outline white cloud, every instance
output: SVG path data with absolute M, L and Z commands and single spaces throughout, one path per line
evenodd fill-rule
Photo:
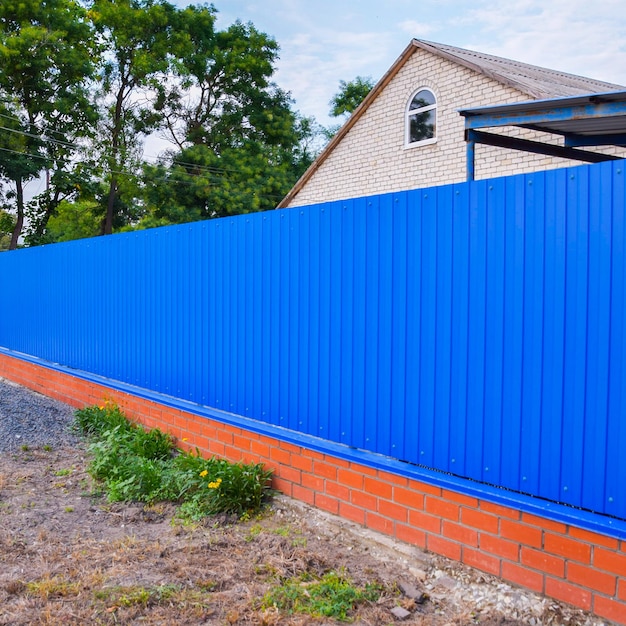
M 297 101 L 297 107 L 306 114 L 313 114 L 323 123 L 328 123 L 328 101 L 337 91 L 339 80 L 350 80 L 359 74 L 379 79 L 395 60 L 413 37 L 425 38 L 495 54 L 538 65 L 626 85 L 626 13 L 622 8 L 623 0 L 552 0 L 548 2 L 536 0 L 520 0 L 495 5 L 489 0 L 476 0 L 470 5 L 460 0 L 424 0 L 416 12 L 414 4 L 398 0 L 392 0 L 379 9 L 364 1 L 360 15 L 354 12 L 354 2 L 324 2 L 321 11 L 327 13 L 323 20 L 299 4 L 300 11 L 291 26 L 296 26 L 288 38 L 281 41 L 283 50 L 278 79 L 280 84 L 288 85 Z M 295 7 L 295 0 L 280 0 Z
M 328 102 L 337 91 L 340 80 L 351 80 L 358 75 L 379 79 L 398 57 L 412 38 L 423 38 L 477 50 L 560 70 L 626 85 L 626 13 L 623 9 L 623 0 L 520 0 L 496 3 L 490 0 L 423 0 L 416 4 L 414 0 L 315 0 L 214 0 L 220 15 L 219 27 L 224 28 L 236 18 L 254 23 L 257 28 L 275 37 L 282 48 L 275 81 L 283 88 L 291 92 L 296 101 L 296 108 L 306 115 L 313 115 L 323 124 L 335 123 L 328 116 Z M 186 0 L 175 0 L 186 5 Z
M 399 31 L 409 34 L 409 38 L 425 38 L 429 36 L 438 29 L 435 25 L 423 22 L 419 22 L 415 20 L 406 20 L 399 22 L 397 26 Z
M 626 85 L 626 47 L 624 43 L 625 19 L 621 0 L 597 0 L 593 2 L 578 0 L 553 0 L 549 3 L 532 0 L 523 0 L 495 9 L 491 6 L 469 11 L 465 16 L 465 20 L 479 36 L 472 41 L 471 47 L 486 52 L 490 52 L 518 60 L 621 84 Z
M 397 40 L 387 34 L 338 30 L 330 28 L 313 28 L 307 32 L 296 33 L 282 42 L 282 53 L 278 66 L 279 70 L 276 79 L 279 85 L 287 85 L 297 102 L 297 108 L 307 115 L 313 115 L 323 124 L 336 123 L 328 118 L 329 102 L 338 89 L 340 80 L 351 80 L 358 76 L 371 76 L 374 80 L 378 80 L 399 54 L 408 41 L 401 41 L 399 47 Z

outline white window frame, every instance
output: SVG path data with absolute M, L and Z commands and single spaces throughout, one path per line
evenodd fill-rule
M 438 114 L 438 100 L 434 91 L 428 87 L 423 86 L 413 91 L 407 102 L 405 109 L 404 124 L 405 128 L 404 133 L 404 148 L 412 148 L 432 144 L 437 142 Z M 414 115 L 426 112 L 435 110 L 435 132 L 434 136 L 423 140 L 410 142 L 410 118 Z M 417 94 L 423 91 L 427 91 L 431 93 L 435 102 L 430 105 L 416 109 L 410 110 L 411 103 Z

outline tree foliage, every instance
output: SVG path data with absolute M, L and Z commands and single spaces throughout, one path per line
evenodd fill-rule
M 0 175 L 12 188 L 7 195 L 14 203 L 16 219 L 9 247 L 16 247 L 24 225 L 26 206 L 24 183 L 37 177 L 45 170 L 55 171 L 48 185 L 46 198 L 40 200 L 38 217 L 43 226 L 60 201 L 73 193 L 73 159 L 79 138 L 88 136 L 96 118 L 89 91 L 85 87 L 92 75 L 97 54 L 94 48 L 92 28 L 84 9 L 73 0 L 4 0 L 0 5 L 0 114 L 2 132 L 0 136 Z
M 54 216 L 50 218 L 47 227 L 47 234 L 49 241 L 58 242 L 93 237 L 98 235 L 100 231 L 102 218 L 98 203 L 93 200 L 78 200 L 73 202 L 64 201 L 59 206 Z
M 291 97 L 273 81 L 279 47 L 274 38 L 239 20 L 221 31 L 216 26 L 216 9 L 211 5 L 196 5 L 182 9 L 165 0 L 92 0 L 86 4 L 78 0 L 4 0 L 0 5 L 0 140 L 0 182 L 4 208 L 15 221 L 10 245 L 15 248 L 21 235 L 26 246 L 95 234 L 107 234 L 118 230 L 194 220 L 274 208 L 314 158 L 320 130 L 316 122 L 293 111 Z M 172 145 L 155 160 L 144 156 L 146 140 L 157 133 Z M 46 190 L 28 199 L 24 184 L 46 175 Z
M 15 219 L 7 212 L 1 209 L 0 210 L 0 251 L 5 251 L 9 249 L 12 234 L 15 227 Z
M 349 115 L 359 106 L 375 85 L 375 83 L 371 77 L 364 77 L 358 76 L 352 81 L 340 81 L 338 93 L 332 98 L 329 104 L 331 105 L 330 115 L 334 117 L 339 117 L 343 115 Z
M 187 49 L 175 65 L 171 83 L 164 96 L 163 109 L 170 135 L 179 148 L 191 145 L 204 144 L 217 151 L 225 145 L 234 146 L 256 139 L 272 144 L 278 142 L 291 131 L 293 117 L 286 94 L 270 82 L 278 52 L 278 46 L 274 39 L 256 30 L 253 25 L 237 22 L 224 31 L 214 30 L 214 10 L 206 7 L 188 7 L 179 16 L 181 28 L 188 33 Z
M 309 163 L 312 155 L 304 148 L 310 130 L 305 121 L 292 111 L 290 97 L 271 81 L 279 48 L 275 40 L 249 24 L 237 22 L 223 31 L 216 31 L 214 9 L 205 7 L 188 7 L 179 16 L 181 27 L 188 35 L 187 48 L 174 65 L 174 70 L 164 94 L 162 109 L 167 135 L 176 147 L 159 165 L 146 167 L 146 214 L 140 226 L 191 221 L 274 208 Z
M 104 61 L 100 69 L 100 93 L 104 106 L 101 122 L 105 139 L 100 146 L 104 156 L 103 163 L 108 181 L 106 199 L 106 209 L 101 229 L 104 234 L 112 234 L 114 226 L 121 226 L 119 218 L 124 213 L 120 179 L 124 171 L 137 167 L 140 151 L 140 137 L 147 134 L 158 126 L 161 116 L 156 105 L 163 100 L 162 80 L 168 73 L 171 55 L 177 53 L 172 48 L 178 38 L 175 27 L 177 9 L 169 2 L 148 0 L 95 0 L 89 13 L 99 35 L 101 44 L 105 51 Z

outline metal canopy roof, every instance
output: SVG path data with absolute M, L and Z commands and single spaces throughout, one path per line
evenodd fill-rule
M 590 162 L 596 162 L 619 159 L 620 157 L 577 149 L 577 147 L 609 145 L 626 146 L 626 90 L 577 96 L 464 109 L 458 111 L 465 119 L 465 137 L 467 144 L 467 179 L 474 179 L 474 161 L 475 145 L 479 143 L 530 152 Z M 565 141 L 563 146 L 532 141 L 486 132 L 479 129 L 504 127 L 513 126 L 542 131 L 563 136 Z

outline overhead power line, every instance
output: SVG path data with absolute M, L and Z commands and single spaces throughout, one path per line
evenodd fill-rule
M 76 144 L 65 142 L 27 132 L 3 126 L 0 126 L 0 130 L 4 130 L 13 133 L 43 141 L 55 144 L 56 145 L 60 145 L 64 147 L 77 148 Z
M 41 135 L 34 134 L 23 130 L 15 129 L 0 125 L 0 130 L 2 130 L 42 141 L 43 146 L 46 142 L 50 143 L 79 150 L 85 147 L 75 143 L 68 142 L 57 140 Z M 172 158 L 172 164 L 193 168 L 202 171 L 219 174 L 226 173 L 233 173 L 238 174 L 243 173 L 242 170 L 217 166 L 207 166 Z M 155 162 L 162 161 L 163 157 L 143 154 L 142 159 L 154 160 Z M 30 156 L 36 156 L 40 158 L 45 158 L 38 155 L 31 154 Z M 25 152 L 15 152 L 20 154 L 29 155 Z M 1 114 L 0 113 L 0 117 L 9 117 Z
M 0 126 L 0 129 L 37 139 L 60 145 L 77 149 L 81 146 L 74 143 L 51 138 L 46 135 L 52 133 L 66 136 L 60 131 L 51 130 L 45 131 L 40 131 L 40 134 L 29 133 L 29 132 L 19 129 L 11 128 L 4 126 Z M 0 118 L 3 118 L 23 124 L 24 122 L 18 118 L 0 113 Z
M 33 153 L 16 151 L 16 150 L 0 147 L 0 151 L 23 156 L 45 160 L 49 159 L 44 155 Z M 136 179 L 141 180 L 142 176 L 128 171 L 116 170 L 108 170 L 109 173 Z M 208 178 L 210 182 L 220 184 L 224 178 L 223 174 L 209 172 Z M 163 182 L 172 182 L 170 178 L 163 176 L 161 177 L 153 178 L 149 181 L 154 183 Z M 181 185 L 192 186 L 197 184 L 193 181 L 176 180 L 175 185 Z M 265 197 L 276 200 L 281 200 L 282 196 L 271 194 L 264 194 Z M 90 167 L 83 163 L 78 163 L 86 167 L 87 171 L 95 169 Z M 188 173 L 189 176 L 201 176 L 198 174 Z

